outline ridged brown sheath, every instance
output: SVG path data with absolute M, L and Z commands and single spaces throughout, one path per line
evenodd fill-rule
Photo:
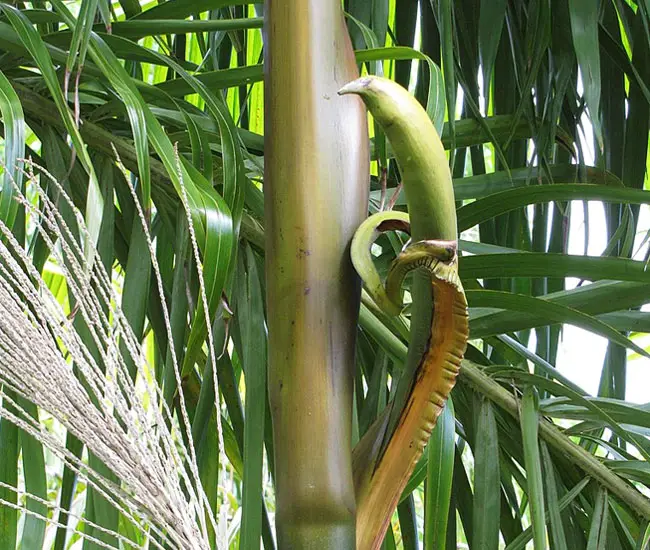
M 269 341 L 269 387 L 275 446 L 276 490 L 276 520 L 279 549 L 351 549 L 355 547 L 355 501 L 351 462 L 351 439 L 354 348 L 360 286 L 349 259 L 349 242 L 366 213 L 369 170 L 367 124 L 364 105 L 358 97 L 336 95 L 339 88 L 359 75 L 339 0 L 267 0 L 265 7 L 265 163 L 266 269 Z

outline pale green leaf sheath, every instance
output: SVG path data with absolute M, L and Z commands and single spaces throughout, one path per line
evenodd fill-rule
M 409 350 L 403 376 L 399 380 L 395 398 L 387 412 L 367 433 L 356 448 L 354 457 L 358 512 L 357 519 L 357 549 L 378 549 L 398 499 L 417 461 L 421 455 L 458 375 L 468 336 L 467 304 L 458 273 L 457 234 L 453 189 L 446 156 L 439 137 L 424 109 L 405 89 L 392 81 L 376 77 L 364 77 L 345 86 L 340 92 L 360 95 L 390 141 L 400 168 L 410 216 L 397 212 L 376 214 L 361 225 L 352 244 L 353 261 L 369 294 L 387 314 L 399 314 L 401 307 L 400 288 L 407 273 L 415 270 L 411 292 L 413 301 Z M 394 229 L 408 230 L 409 220 L 412 242 L 393 262 L 384 288 L 372 263 L 369 247 L 379 232 Z

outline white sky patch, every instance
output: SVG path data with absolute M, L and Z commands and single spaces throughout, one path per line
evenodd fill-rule
M 600 378 L 608 340 L 593 333 L 571 325 L 564 325 L 559 347 L 556 366 L 561 373 L 579 385 L 586 391 L 593 395 L 597 395 Z M 588 255 L 598 256 L 606 247 L 605 215 L 602 203 L 590 202 L 588 207 L 589 223 L 589 232 Z M 585 226 L 583 203 L 574 200 L 571 204 L 570 228 L 568 254 L 584 255 Z M 575 288 L 580 280 L 574 278 L 566 278 L 566 289 Z
M 559 347 L 556 366 L 560 372 L 592 395 L 597 396 L 608 340 L 591 332 L 569 325 L 564 325 Z M 650 360 L 628 350 L 626 390 L 626 400 L 636 403 L 648 403 L 647 388 L 650 387 Z M 604 203 L 592 201 L 588 203 L 588 219 L 589 224 L 587 256 L 601 256 L 607 245 L 607 233 Z M 585 224 L 584 207 L 582 201 L 572 201 L 571 209 L 568 249 L 569 254 L 581 255 L 585 253 Z M 643 205 L 640 210 L 638 227 L 633 250 L 634 259 L 643 260 L 648 244 L 641 246 L 645 235 L 650 229 L 650 213 L 647 206 Z M 583 114 L 581 121 L 582 127 L 581 144 L 587 165 L 595 165 L 595 146 L 592 125 L 587 115 Z M 580 280 L 573 278 L 566 278 L 566 289 L 575 288 Z M 650 342 L 648 335 L 634 340 L 639 346 L 646 347 Z M 579 76 L 577 92 L 582 93 L 582 82 Z

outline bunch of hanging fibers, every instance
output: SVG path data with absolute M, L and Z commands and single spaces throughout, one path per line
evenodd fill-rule
M 200 482 L 178 365 L 173 357 L 181 415 L 177 422 L 162 397 L 161 389 L 149 372 L 141 346 L 121 310 L 110 273 L 79 243 L 90 242 L 82 216 L 56 178 L 25 160 L 27 187 L 35 191 L 38 201 L 28 200 L 16 185 L 15 196 L 49 249 L 50 259 L 62 271 L 73 312 L 66 314 L 28 254 L 6 225 L 0 221 L 0 415 L 42 443 L 82 480 L 109 501 L 138 532 L 148 548 L 210 549 L 210 532 L 217 534 L 217 547 L 224 547 L 217 521 Z M 26 401 L 57 420 L 115 475 L 119 483 L 107 478 L 66 448 L 65 441 L 24 407 Z M 17 491 L 21 503 L 26 497 L 52 511 L 51 518 L 28 507 L 0 499 L 0 505 L 17 508 L 44 521 L 58 525 L 56 512 L 62 512 L 55 504 L 3 483 L 1 488 Z M 144 215 L 135 200 L 151 254 L 154 275 L 157 281 L 168 339 L 173 342 L 160 274 Z M 130 539 L 77 516 L 97 533 L 106 532 L 127 547 L 140 548 Z M 67 527 L 101 547 L 113 548 L 81 530 Z M 92 347 L 79 334 L 80 325 L 90 336 Z M 47 180 L 53 193 L 44 192 L 42 181 Z M 128 372 L 135 365 L 136 377 Z M 64 208 L 74 215 L 64 217 Z

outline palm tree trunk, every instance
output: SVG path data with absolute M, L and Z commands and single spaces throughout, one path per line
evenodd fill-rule
M 355 548 L 355 502 L 351 463 L 351 440 L 354 349 L 360 287 L 349 258 L 348 246 L 354 231 L 366 214 L 369 170 L 366 111 L 358 98 L 337 96 L 337 89 L 359 75 L 339 0 L 266 0 L 265 162 L 266 264 L 269 341 L 269 387 L 275 443 L 277 530 L 279 548 Z

